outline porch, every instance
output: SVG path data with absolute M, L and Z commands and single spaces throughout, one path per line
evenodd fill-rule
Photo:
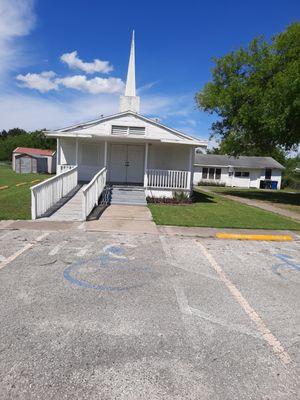
M 86 220 L 91 212 L 98 204 L 105 187 L 109 184 L 121 184 L 127 186 L 135 185 L 144 188 L 145 196 L 158 197 L 172 197 L 175 192 L 181 191 L 190 194 L 193 159 L 193 146 L 163 145 L 145 143 L 141 145 L 135 143 L 127 144 L 121 143 L 95 142 L 81 141 L 77 139 L 74 141 L 58 139 L 57 164 L 57 175 L 50 179 L 32 188 L 32 219 L 40 218 L 52 207 L 75 188 L 79 182 L 86 182 L 85 187 L 77 194 L 76 203 L 79 208 L 78 212 L 81 216 L 81 220 Z M 173 167 L 178 165 L 186 169 L 164 168 L 156 168 L 167 166 Z M 67 207 L 67 203 L 62 207 Z M 69 211 L 64 213 L 68 215 Z

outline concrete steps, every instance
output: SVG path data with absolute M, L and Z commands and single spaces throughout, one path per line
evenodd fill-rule
M 140 187 L 126 186 L 116 186 L 114 185 L 112 189 L 111 202 L 112 205 L 134 205 L 143 206 L 147 205 L 146 199 L 145 192 L 144 188 Z

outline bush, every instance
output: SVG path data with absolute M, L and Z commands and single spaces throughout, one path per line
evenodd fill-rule
M 293 174 L 295 175 L 291 175 L 283 176 L 282 181 L 282 188 L 289 188 L 293 189 L 300 190 L 300 175 L 298 174 Z
M 208 181 L 203 180 L 198 183 L 198 186 L 210 186 L 225 187 L 225 183 L 224 182 Z
M 190 204 L 193 202 L 192 200 L 186 193 L 182 192 L 175 192 L 172 198 L 164 197 L 161 198 L 147 197 L 147 201 L 148 203 L 161 204 L 172 204 L 176 205 L 183 204 Z

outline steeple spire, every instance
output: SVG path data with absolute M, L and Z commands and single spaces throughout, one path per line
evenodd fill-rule
M 133 29 L 132 36 L 131 45 L 129 61 L 128 68 L 126 86 L 125 92 L 125 96 L 136 96 L 136 92 L 135 71 L 135 33 Z
M 139 113 L 140 107 L 140 98 L 136 94 L 135 70 L 135 33 L 133 30 L 132 35 L 130 54 L 128 67 L 127 78 L 126 82 L 125 95 L 120 97 L 120 112 L 131 111 Z

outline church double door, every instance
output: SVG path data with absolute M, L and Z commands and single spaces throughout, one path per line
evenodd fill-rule
M 139 184 L 143 183 L 144 173 L 144 162 L 145 146 L 141 145 L 113 144 L 111 144 L 110 149 L 110 163 L 109 170 L 110 182 L 114 183 L 125 184 Z

